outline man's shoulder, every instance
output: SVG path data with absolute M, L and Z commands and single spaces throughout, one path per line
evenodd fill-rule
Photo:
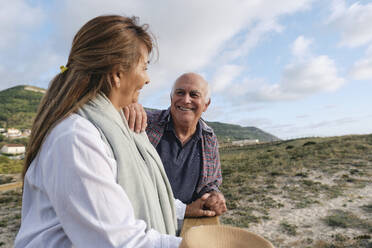
M 155 122 L 155 121 L 158 122 L 166 119 L 168 114 L 166 113 L 168 112 L 167 109 L 163 110 L 155 109 L 151 109 L 147 108 L 145 109 L 148 119 L 148 121 Z
M 156 109 L 145 109 L 147 116 L 147 122 L 149 126 L 160 126 L 158 127 L 165 126 L 165 125 L 169 118 L 169 109 L 160 110 Z
M 201 118 L 199 121 L 200 124 L 204 135 L 205 134 L 206 134 L 213 137 L 216 137 L 215 132 L 214 134 L 213 128 L 208 125 L 206 121 Z
M 167 110 L 149 109 L 145 109 L 147 116 L 147 124 L 146 132 L 150 142 L 156 147 L 160 140 L 164 131 L 169 114 L 169 111 Z

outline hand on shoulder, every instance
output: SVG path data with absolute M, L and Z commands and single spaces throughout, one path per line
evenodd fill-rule
M 133 131 L 137 133 L 144 132 L 147 126 L 147 115 L 142 105 L 138 103 L 133 103 L 123 108 L 124 113 L 126 120 L 127 118 L 129 128 Z

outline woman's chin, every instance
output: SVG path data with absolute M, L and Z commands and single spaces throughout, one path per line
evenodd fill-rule
M 132 103 L 137 103 L 139 98 L 139 93 L 138 95 L 132 98 Z

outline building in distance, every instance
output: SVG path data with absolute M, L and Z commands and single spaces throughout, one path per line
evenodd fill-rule
M 22 134 L 21 130 L 14 128 L 8 128 L 7 130 L 6 137 L 11 138 L 18 138 L 22 136 Z
M 23 154 L 25 153 L 25 146 L 21 144 L 6 144 L 0 149 L 1 153 L 6 154 L 14 155 Z
M 257 139 L 246 139 L 242 140 L 232 141 L 232 145 L 235 146 L 240 146 L 249 145 L 258 144 L 259 142 L 259 140 Z

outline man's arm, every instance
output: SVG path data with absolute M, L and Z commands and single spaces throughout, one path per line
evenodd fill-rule
M 203 150 L 203 155 L 205 159 L 203 166 L 203 171 L 202 175 L 203 179 L 198 187 L 198 192 L 199 198 L 206 193 L 210 193 L 209 197 L 205 204 L 206 207 L 216 213 L 216 215 L 220 215 L 227 211 L 226 202 L 224 197 L 219 188 L 222 182 L 222 177 L 220 160 L 217 137 L 214 133 L 210 134 L 211 133 L 204 135 Z
M 217 136 L 213 133 L 203 134 L 202 153 L 203 151 L 203 168 L 201 176 L 202 177 L 196 191 L 199 197 L 209 192 L 214 191 L 220 192 L 219 187 L 222 182 L 222 177 L 220 159 L 219 154 Z

